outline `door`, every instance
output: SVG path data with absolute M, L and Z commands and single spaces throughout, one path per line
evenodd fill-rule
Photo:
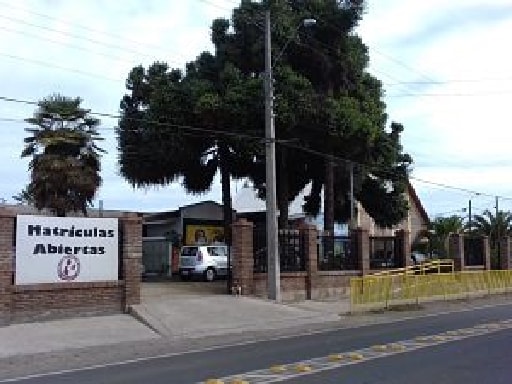
M 170 268 L 169 257 L 171 250 L 171 245 L 169 241 L 165 239 L 143 239 L 142 255 L 143 271 L 144 275 L 149 276 L 166 276 L 170 275 Z
M 227 247 L 223 246 L 208 246 L 208 252 L 213 261 L 216 266 L 217 272 L 221 274 L 226 274 L 227 270 L 227 264 L 228 258 Z

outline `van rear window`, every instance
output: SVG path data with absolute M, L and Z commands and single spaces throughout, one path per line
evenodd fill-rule
M 196 256 L 198 249 L 197 247 L 183 247 L 181 253 L 182 256 Z

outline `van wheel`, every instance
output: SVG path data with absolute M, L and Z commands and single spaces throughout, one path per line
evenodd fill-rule
M 214 269 L 210 267 L 204 273 L 204 277 L 205 281 L 210 282 L 214 281 L 216 277 L 216 273 Z

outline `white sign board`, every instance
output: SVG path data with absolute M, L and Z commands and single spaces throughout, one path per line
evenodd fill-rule
M 118 280 L 118 240 L 119 236 L 118 219 L 112 218 L 42 217 L 44 216 L 18 215 L 16 229 L 16 285 L 44 283 L 71 282 L 85 282 Z

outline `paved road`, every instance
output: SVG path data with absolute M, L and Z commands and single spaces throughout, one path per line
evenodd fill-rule
M 284 383 L 305 384 L 337 384 L 341 383 L 360 384 L 408 384 L 412 383 L 419 384 L 479 384 L 483 383 L 504 384 L 510 384 L 512 376 L 512 358 L 509 352 L 512 339 L 512 330 L 498 332 L 485 336 L 470 338 L 457 342 L 445 344 L 408 353 L 397 354 L 391 357 L 383 358 L 301 377 L 296 377 Z
M 135 362 L 51 375 L 15 380 L 17 382 L 29 384 L 94 383 L 124 383 L 180 384 L 204 382 L 207 378 L 219 378 L 264 369 L 277 364 L 294 364 L 306 360 L 334 354 L 360 350 L 376 345 L 414 340 L 419 336 L 440 334 L 444 332 L 512 319 L 512 305 L 502 306 L 403 321 L 391 324 L 367 326 L 296 337 L 158 358 L 140 360 Z M 413 381 L 420 383 L 459 383 L 504 382 L 505 377 L 512 377 L 512 361 L 508 350 L 512 337 L 512 321 L 505 330 L 478 331 L 467 338 L 426 347 L 358 363 L 294 378 L 286 382 L 301 383 L 339 383 L 341 378 L 350 383 L 403 383 Z M 281 382 L 285 377 L 274 376 Z

